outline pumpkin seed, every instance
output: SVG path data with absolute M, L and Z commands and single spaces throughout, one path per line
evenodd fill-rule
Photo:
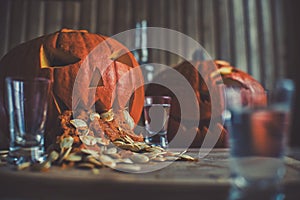
M 59 157 L 59 153 L 55 151 L 52 151 L 49 155 L 48 159 L 51 163 L 52 162 L 56 161 Z
M 147 148 L 150 148 L 150 146 L 144 142 L 136 142 L 133 144 L 137 146 L 141 149 L 139 150 L 143 150 Z
M 69 161 L 78 162 L 82 160 L 82 156 L 77 154 L 78 153 L 70 153 L 68 157 L 67 156 L 65 160 Z
M 113 144 L 117 146 L 118 147 L 122 145 L 127 144 L 120 140 L 116 140 L 112 142 L 114 143 Z
M 109 111 L 105 112 L 100 114 L 102 120 L 103 119 L 105 121 L 112 121 L 114 117 L 114 114 L 111 108 Z
M 133 172 L 137 172 L 141 170 L 141 166 L 137 165 L 127 164 L 119 164 L 113 169 L 120 171 Z
M 17 170 L 23 170 L 31 166 L 31 163 L 29 162 L 26 162 L 22 163 L 17 166 Z
M 81 152 L 86 154 L 91 155 L 95 157 L 98 157 L 99 155 L 99 153 L 97 151 L 89 149 L 83 148 L 85 149 L 81 149 Z
M 141 146 L 134 143 L 133 146 L 132 151 L 137 152 L 141 151 L 142 150 Z
M 127 110 L 123 110 L 124 120 L 125 118 L 125 123 L 129 125 L 130 129 L 133 130 L 135 126 L 135 123 L 133 119 L 130 115 L 128 111 Z
M 77 129 L 79 136 L 87 136 L 88 135 L 90 130 L 86 127 L 82 128 L 77 128 Z
M 116 161 L 114 160 L 110 157 L 106 155 L 101 155 L 100 154 L 99 159 L 103 165 L 110 167 L 110 168 L 114 168 L 116 165 Z
M 182 152 L 165 152 L 164 151 L 165 155 L 172 156 L 179 156 L 184 154 L 185 152 L 186 151 Z
M 157 156 L 157 154 L 149 153 L 151 154 L 147 153 L 144 153 L 144 155 L 146 155 L 150 160 L 156 158 Z
M 134 162 L 129 158 L 125 158 L 121 159 L 123 158 L 119 159 L 118 158 L 117 162 L 120 163 L 133 164 Z
M 106 154 L 116 154 L 117 152 L 117 148 L 111 147 L 113 148 L 109 148 L 102 153 Z
M 83 144 L 84 143 L 86 145 L 91 146 L 95 145 L 97 143 L 97 139 L 96 141 L 95 137 L 91 136 L 87 135 L 89 136 L 79 136 L 79 137 Z
M 149 162 L 149 158 L 146 156 L 142 154 L 134 153 L 136 154 L 134 154 L 131 156 L 130 157 L 131 160 L 136 163 L 145 163 Z
M 125 135 L 124 139 L 126 143 L 134 144 L 135 142 L 131 139 L 133 138 L 131 138 L 127 135 Z
M 134 146 L 133 144 L 128 144 L 124 143 L 120 145 L 118 145 L 118 147 L 123 149 L 126 150 L 131 150 L 135 147 Z
M 62 149 L 66 149 L 72 147 L 74 140 L 71 136 L 70 136 L 63 138 L 63 139 L 60 143 L 60 148 Z
M 151 160 L 158 162 L 163 162 L 167 160 L 165 157 L 156 157 Z
M 64 153 L 63 151 L 63 155 L 62 153 L 60 160 L 59 158 L 58 164 L 61 164 L 63 161 L 64 160 L 68 157 L 72 149 L 73 148 L 68 148 Z
M 70 119 L 70 123 L 76 128 L 79 128 L 88 127 L 87 123 L 83 120 L 81 119 L 72 119 L 71 121 Z
M 181 159 L 187 161 L 197 161 L 197 159 L 190 156 L 186 154 L 184 154 L 180 156 Z
M 167 157 L 163 157 L 168 161 L 175 161 L 180 158 L 177 158 L 179 157 L 174 156 L 165 156 Z
M 161 152 L 165 152 L 165 149 L 162 148 L 157 146 L 148 146 L 150 147 L 146 147 L 145 150 L 145 151 L 150 152 L 157 152 L 155 153 Z
M 93 112 L 91 113 L 90 113 L 89 117 L 91 121 L 94 121 L 96 119 L 100 119 L 101 117 L 99 113 Z
M 95 138 L 98 144 L 105 145 L 106 146 L 110 144 L 110 140 L 109 139 L 105 139 L 97 137 L 98 138 Z
M 100 146 L 100 152 L 98 153 L 103 154 L 103 152 L 107 150 L 107 146 Z
M 97 167 L 101 167 L 104 165 L 102 163 L 98 161 L 95 157 L 92 156 L 88 156 L 86 159 L 88 162 L 93 164 Z
M 108 155 L 114 159 L 119 160 L 117 159 L 121 159 L 121 155 L 117 153 L 113 153 Z

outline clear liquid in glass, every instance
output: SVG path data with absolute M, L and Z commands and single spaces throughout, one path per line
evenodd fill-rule
M 168 123 L 170 108 L 170 104 L 152 104 L 150 105 L 145 105 L 144 107 L 145 127 L 145 128 L 147 132 L 147 136 L 145 137 L 145 141 L 152 144 L 157 145 L 164 147 L 167 147 L 168 143 L 167 138 L 167 131 Z

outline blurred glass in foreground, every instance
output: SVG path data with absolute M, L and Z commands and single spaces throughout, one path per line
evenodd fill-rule
M 244 89 L 229 87 L 224 89 L 226 102 L 226 108 L 223 114 L 225 124 L 229 131 L 230 161 L 230 166 L 232 177 L 232 185 L 229 197 L 230 200 L 253 199 L 262 199 L 266 200 L 271 199 L 277 200 L 285 198 L 282 189 L 282 180 L 285 174 L 284 158 L 286 151 L 290 122 L 290 115 L 294 92 L 294 83 L 288 79 L 279 80 L 273 91 L 269 91 L 267 103 L 266 101 L 267 93 L 258 94 Z

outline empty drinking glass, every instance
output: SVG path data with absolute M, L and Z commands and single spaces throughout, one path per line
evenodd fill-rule
M 47 105 L 50 87 L 50 80 L 43 78 L 25 79 L 9 77 L 6 80 L 8 107 L 10 134 L 10 144 L 9 149 L 8 162 L 13 165 L 19 165 L 25 162 L 40 162 L 44 160 L 44 135 L 47 112 Z

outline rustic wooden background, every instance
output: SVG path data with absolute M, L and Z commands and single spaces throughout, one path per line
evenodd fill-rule
M 135 27 L 136 23 L 146 19 L 148 26 L 164 27 L 176 30 L 186 34 L 200 43 L 213 58 L 226 60 L 251 74 L 267 88 L 271 89 L 275 79 L 285 75 L 286 59 L 287 50 L 286 45 L 286 36 L 284 18 L 284 0 L 167 0 L 75 0 L 71 1 L 47 0 L 1 0 L 0 25 L 2 29 L 0 36 L 0 56 L 4 55 L 8 50 L 20 43 L 44 34 L 56 31 L 64 27 L 76 29 L 86 29 L 94 33 L 100 33 L 109 36 Z M 179 57 L 162 52 L 153 52 L 152 57 L 155 61 L 170 65 L 180 62 Z M 154 53 L 164 54 L 166 55 L 157 57 Z M 192 55 L 192 50 L 187 49 Z
M 72 0 L 0 0 L 0 58 L 12 48 L 20 43 L 42 35 L 56 31 L 62 28 L 86 29 L 94 33 L 98 33 L 110 36 L 129 29 L 135 28 L 136 23 L 146 20 L 148 26 L 163 27 L 173 29 L 188 35 L 199 42 L 213 58 L 227 60 L 233 65 L 249 73 L 262 83 L 265 88 L 272 89 L 275 79 L 283 77 L 291 77 L 299 83 L 295 72 L 300 63 L 297 58 L 299 50 L 298 39 L 299 31 L 297 19 L 300 20 L 298 12 L 299 4 L 297 0 Z M 171 54 L 155 51 L 150 54 L 149 61 L 170 65 L 174 65 L 180 62 L 180 57 Z M 186 48 L 191 56 L 194 50 Z

